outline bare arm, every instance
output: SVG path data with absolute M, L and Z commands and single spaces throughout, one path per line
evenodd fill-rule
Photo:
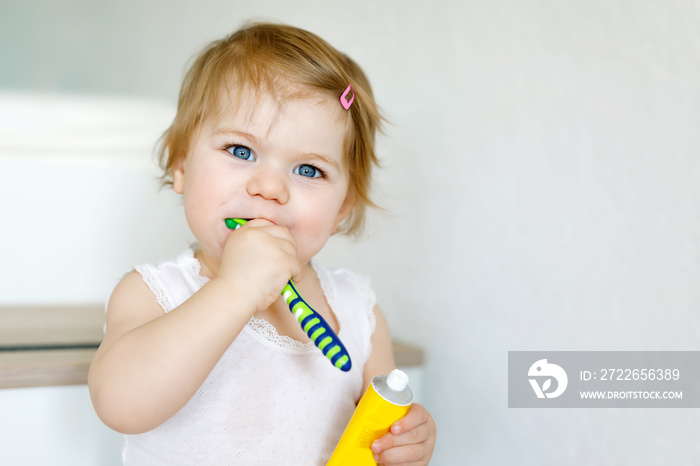
M 108 304 L 107 333 L 90 367 L 89 378 L 90 391 L 96 412 L 109 427 L 124 433 L 138 433 L 148 431 L 165 421 L 184 405 L 200 386 L 221 356 L 246 324 L 256 304 L 240 299 L 241 294 L 225 287 L 225 283 L 213 279 L 179 307 L 165 315 L 138 273 L 132 272 L 123 279 L 116 288 Z M 230 302 L 235 302 L 235 308 L 231 308 Z
M 91 364 L 88 381 L 94 408 L 103 422 L 113 429 L 125 433 L 142 433 L 160 425 L 179 410 L 193 395 L 254 313 L 267 308 L 280 296 L 280 291 L 290 277 L 300 276 L 301 270 L 293 238 L 288 230 L 263 220 L 254 220 L 229 236 L 217 275 L 181 305 L 165 314 L 137 272 L 130 273 L 117 285 L 108 303 L 106 335 Z
M 394 359 L 392 342 L 387 322 L 379 306 L 375 305 L 374 312 L 376 319 L 376 328 L 371 340 L 372 346 L 372 351 L 363 371 L 363 393 L 369 385 L 373 377 L 377 375 L 388 375 L 396 366 Z

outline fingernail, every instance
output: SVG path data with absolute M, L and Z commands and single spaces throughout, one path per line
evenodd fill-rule
M 401 427 L 399 425 L 395 425 L 393 426 L 392 427 L 392 432 L 395 436 L 396 435 L 400 434 L 401 430 Z
M 372 451 L 376 454 L 380 453 L 381 451 L 381 446 L 378 442 L 374 442 L 371 447 Z

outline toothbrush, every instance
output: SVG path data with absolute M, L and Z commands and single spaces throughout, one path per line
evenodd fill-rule
M 331 362 L 337 368 L 345 372 L 351 369 L 351 360 L 349 354 L 340 340 L 325 319 L 302 298 L 290 280 L 282 290 L 282 294 L 290 310 L 304 331 L 319 349 Z M 236 230 L 246 223 L 246 219 L 226 218 L 225 223 L 229 229 Z

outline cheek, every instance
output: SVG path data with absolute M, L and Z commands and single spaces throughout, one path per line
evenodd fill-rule
M 185 190 L 183 194 L 183 201 L 185 212 L 188 217 L 195 217 L 203 211 L 207 210 L 209 193 L 208 195 L 205 183 L 187 183 L 185 186 Z
M 331 202 L 321 203 L 316 203 L 313 208 L 306 210 L 303 214 L 303 222 L 298 222 L 299 229 L 295 235 L 298 244 L 300 257 L 302 259 L 309 259 L 318 253 L 324 246 L 334 231 L 338 213 L 343 203 L 335 200 Z
M 190 172 L 190 176 L 186 178 L 184 195 L 186 203 L 194 204 L 198 204 L 202 209 L 213 203 L 220 202 L 220 198 L 226 194 L 226 190 L 230 183 L 228 179 L 221 175 L 221 169 L 217 166 L 200 164 L 199 166 L 193 167 Z
M 183 195 L 183 203 L 186 219 L 191 229 L 196 235 L 204 233 L 208 229 L 213 228 L 210 224 L 211 220 L 215 218 L 214 212 L 226 198 L 226 194 L 223 190 L 224 186 L 216 179 L 211 177 L 205 181 L 202 178 L 190 177 L 185 185 L 185 189 Z

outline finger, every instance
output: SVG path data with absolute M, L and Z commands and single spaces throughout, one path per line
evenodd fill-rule
M 289 274 L 288 278 L 295 282 L 298 282 L 302 280 L 304 271 L 302 266 L 298 258 L 298 252 L 295 243 L 285 238 L 273 238 L 271 245 L 283 254 L 279 257 L 279 265 L 286 264 L 285 267 Z
M 304 276 L 304 274 L 303 267 L 299 266 L 294 269 L 294 270 L 291 275 L 291 279 L 294 283 L 298 283 L 302 281 Z
M 295 238 L 287 228 L 275 225 L 266 220 L 259 219 L 259 224 L 251 226 L 251 230 L 247 230 L 248 235 L 254 235 L 253 237 L 258 241 L 263 240 L 287 253 L 296 257 L 296 249 L 297 247 Z M 249 224 L 255 222 L 252 220 L 241 228 L 247 227 Z
M 253 218 L 245 223 L 243 226 L 256 227 L 260 227 L 264 226 L 275 225 L 276 224 L 264 218 Z
M 418 444 L 413 444 L 392 448 L 379 454 L 374 454 L 375 461 L 386 466 L 394 465 L 409 466 L 409 465 L 416 466 L 425 466 L 427 463 L 426 453 L 429 449 L 428 445 Z
M 294 238 L 290 231 L 287 227 L 280 225 L 274 223 L 268 220 L 259 218 L 248 221 L 244 226 L 249 226 L 254 228 L 258 228 L 262 229 L 267 232 L 273 236 L 283 238 L 288 238 L 293 240 Z
M 297 258 L 297 249 L 295 244 L 291 239 L 274 237 L 272 239 L 273 243 L 272 243 L 275 247 L 294 258 Z
M 290 271 L 290 280 L 295 283 L 299 283 L 303 280 L 304 272 L 303 268 L 299 262 L 296 256 L 296 249 L 294 255 L 292 268 Z
M 428 441 L 430 436 L 430 430 L 428 424 L 424 423 L 410 430 L 406 431 L 400 435 L 394 435 L 389 432 L 373 442 L 371 448 L 373 452 L 378 453 L 397 447 L 422 443 Z
M 290 278 L 296 282 L 303 280 L 303 269 L 298 262 L 298 253 L 296 240 L 288 228 L 274 223 L 264 218 L 256 218 L 249 221 L 240 228 L 249 226 L 252 228 L 256 228 L 258 232 L 262 233 L 272 240 L 272 244 L 281 251 L 288 255 L 293 264 L 289 267 Z
M 423 406 L 418 403 L 411 404 L 411 406 L 407 414 L 392 425 L 390 431 L 395 435 L 400 435 L 401 433 L 409 431 L 427 422 L 430 416 L 428 411 Z

